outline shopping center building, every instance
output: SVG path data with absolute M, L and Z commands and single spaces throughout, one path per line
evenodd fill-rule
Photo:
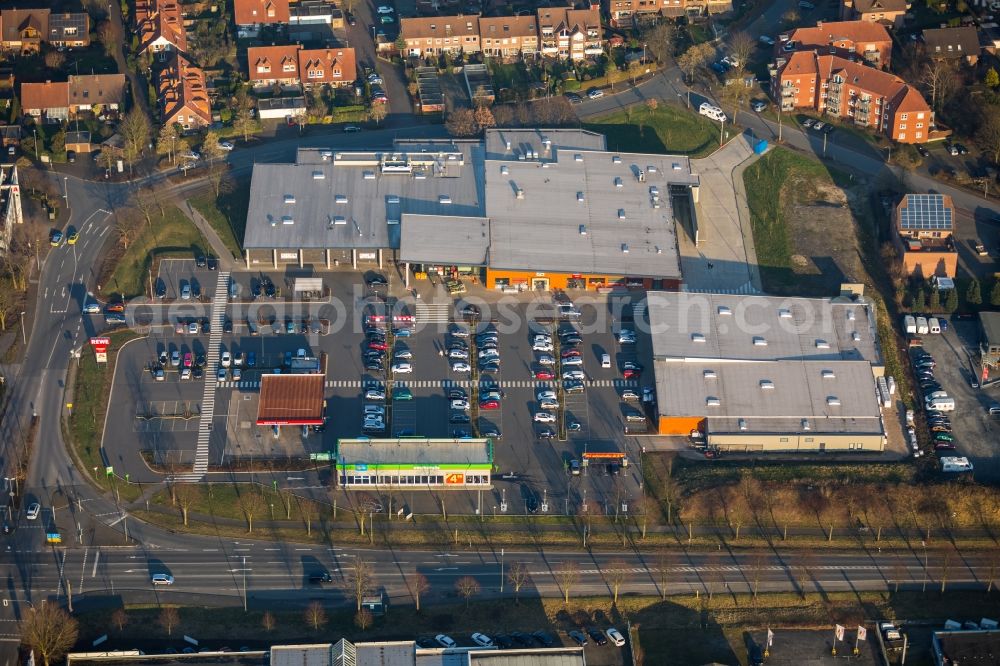
M 436 439 L 421 437 L 339 439 L 335 451 L 339 485 L 346 489 L 383 489 L 396 488 L 419 489 L 484 489 L 490 487 L 493 462 L 493 445 L 491 440 L 478 438 Z
M 363 151 L 300 149 L 294 164 L 257 164 L 254 168 L 244 242 L 246 267 L 312 266 L 318 268 L 369 269 L 394 261 L 404 265 L 407 284 L 414 274 L 475 275 L 489 288 L 508 290 L 583 288 L 599 289 L 620 286 L 678 289 L 682 281 L 678 247 L 673 201 L 677 196 L 697 199 L 699 180 L 686 157 L 607 152 L 603 135 L 581 130 L 488 130 L 483 141 L 396 141 L 390 149 Z

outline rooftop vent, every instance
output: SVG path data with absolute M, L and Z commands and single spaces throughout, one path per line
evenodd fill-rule
M 615 187 L 618 188 L 622 188 L 623 186 L 623 182 L 621 178 L 622 177 L 615 177 L 614 182 Z
M 287 215 L 282 217 L 282 224 L 285 225 L 292 225 L 294 224 L 294 220 L 291 216 L 287 216 Z
M 828 396 L 826 400 L 828 406 L 840 406 L 841 404 L 840 399 L 836 396 Z
M 852 339 L 854 342 L 858 342 L 862 339 L 861 338 L 859 333 L 855 331 L 856 332 L 852 332 Z
M 721 402 L 720 398 L 714 396 L 710 396 L 706 398 L 706 406 L 720 406 Z
M 765 337 L 759 336 L 753 336 L 753 346 L 767 346 L 767 341 Z
M 387 224 L 390 225 L 398 225 L 401 221 L 397 219 L 387 219 Z
M 645 182 L 645 174 L 644 170 L 640 169 L 638 169 L 636 174 L 638 182 Z
M 621 208 L 619 209 L 618 210 L 618 220 L 622 220 L 626 219 L 625 210 L 626 209 Z
M 792 314 L 790 310 L 789 309 L 785 309 L 783 308 L 778 311 L 779 318 L 791 318 Z
M 693 333 L 691 336 L 691 341 L 697 343 L 702 343 L 706 342 L 706 338 L 704 334 L 700 333 Z
M 677 162 L 673 163 L 672 164 L 672 169 L 676 171 L 677 171 L 681 170 L 681 166 L 680 163 L 675 163 Z
M 727 306 L 718 306 L 718 315 L 725 316 L 733 315 L 732 314 L 731 308 Z
M 646 169 L 648 173 L 656 173 L 658 172 L 658 168 L 654 165 L 648 165 Z
M 818 339 L 814 342 L 817 349 L 829 349 L 830 345 L 828 341 L 822 339 Z
M 856 313 L 852 310 L 848 310 L 847 313 L 847 317 L 848 321 L 854 321 L 856 318 Z
M 451 204 L 452 202 L 450 195 L 444 194 L 440 195 L 439 196 L 439 203 L 442 204 Z
M 398 195 L 389 195 L 387 198 L 387 203 L 392 204 L 398 204 L 400 203 L 400 199 Z
M 512 144 L 510 140 L 506 140 L 505 142 L 505 146 L 507 151 L 510 151 L 512 147 Z
M 577 201 L 581 203 L 585 201 L 585 193 L 581 191 L 577 191 Z
M 500 169 L 501 175 L 509 175 L 509 170 L 508 166 L 504 165 L 502 165 Z
M 574 160 L 578 162 L 582 162 L 583 160 L 583 155 L 578 153 L 574 155 Z
M 810 431 L 811 429 L 811 425 L 808 419 L 802 419 L 801 424 L 802 430 L 805 431 Z
M 348 199 L 346 195 L 340 194 L 339 194 L 335 196 L 335 203 L 338 204 L 344 204 L 348 203 Z
M 413 173 L 414 178 L 418 180 L 423 180 L 427 178 L 427 175 L 425 171 L 417 171 Z
M 775 386 L 773 381 L 768 379 L 761 379 L 759 385 L 762 390 L 774 390 Z
M 822 378 L 825 379 L 835 379 L 835 374 L 833 370 L 823 370 L 821 373 Z
M 346 217 L 342 216 L 335 216 L 334 219 L 334 225 L 346 225 L 347 223 Z
M 650 195 L 655 199 L 659 198 L 659 190 L 657 186 L 651 186 L 649 189 Z
M 587 235 L 586 225 L 581 224 L 579 227 L 579 234 L 583 236 Z
M 320 171 L 313 171 L 312 174 L 312 178 L 315 180 L 320 180 L 325 179 L 325 175 L 324 172 Z
M 616 156 L 613 156 L 612 160 L 614 164 L 621 164 L 621 159 L 619 156 L 615 155 Z
M 368 180 L 376 179 L 375 178 L 375 172 L 370 170 L 365 170 L 363 173 L 363 179 Z
M 629 251 L 628 244 L 624 243 L 621 245 L 621 249 L 622 253 L 626 253 L 626 255 Z
M 327 161 L 331 159 L 333 155 L 332 151 L 321 151 L 321 157 L 323 161 Z
M 705 379 L 713 379 L 717 378 L 717 374 L 715 370 L 710 369 L 706 369 L 703 373 Z
M 523 189 L 524 188 L 517 187 L 515 191 L 515 195 L 517 199 L 519 199 L 523 200 L 525 197 L 525 193 Z
M 738 426 L 740 431 L 746 431 L 747 429 L 747 425 L 746 420 L 741 418 L 742 419 L 738 419 Z
M 286 194 L 285 196 L 284 194 L 284 203 L 287 204 L 294 204 L 296 203 L 296 199 L 294 195 L 290 194 Z

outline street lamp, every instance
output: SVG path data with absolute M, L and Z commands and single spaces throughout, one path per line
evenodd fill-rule
M 927 579 L 928 575 L 928 556 L 926 546 L 926 542 L 922 539 L 921 544 L 923 548 L 924 558 L 924 575 L 923 579 L 922 592 L 926 592 Z
M 504 554 L 504 550 L 505 549 L 501 548 L 500 559 L 500 593 L 502 596 L 504 589 L 504 567 L 503 562 Z
M 23 310 L 20 314 L 20 324 L 22 335 L 22 343 L 26 346 L 26 334 L 24 326 L 24 315 L 26 314 Z
M 68 201 L 68 188 L 67 186 L 68 176 L 64 176 L 64 199 L 66 203 L 67 210 L 71 209 Z

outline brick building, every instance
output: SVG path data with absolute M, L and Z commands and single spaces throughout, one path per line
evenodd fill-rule
M 883 69 L 889 69 L 891 63 L 892 39 L 883 24 L 855 20 L 854 21 L 820 22 L 814 27 L 805 27 L 796 29 L 788 33 L 788 41 L 777 45 L 778 53 L 776 61 L 780 67 L 781 63 L 789 57 L 783 49 L 788 42 L 794 43 L 797 51 L 812 51 L 824 55 L 833 55 L 850 60 L 862 62 Z
M 165 52 L 173 50 L 187 52 L 186 34 L 183 25 L 180 6 L 175 0 L 136 0 L 135 9 L 135 21 L 140 43 L 140 54 L 149 51 L 159 54 L 160 61 L 166 61 Z
M 954 202 L 950 196 L 938 194 L 907 194 L 894 210 L 893 219 L 897 247 L 901 253 L 903 264 L 907 274 L 929 278 L 933 276 L 955 278 L 958 256 L 953 239 L 955 212 Z
M 481 47 L 484 54 L 488 56 L 499 57 L 511 57 L 519 54 L 528 55 L 535 55 L 538 51 L 537 17 L 531 15 L 521 16 L 484 17 L 479 19 L 479 27 Z
M 538 8 L 537 13 L 538 17 L 540 49 L 543 55 L 565 59 L 581 60 L 591 55 L 600 55 L 603 51 L 603 44 L 599 5 L 595 4 L 586 9 L 576 9 L 565 7 L 556 7 Z
M 480 52 L 479 18 L 474 15 L 460 15 L 451 16 L 404 18 L 400 19 L 400 35 L 405 43 L 404 54 L 411 56 L 430 56 L 446 53 L 456 54 L 461 52 L 470 53 Z
M 902 25 L 904 15 L 909 7 L 909 0 L 843 0 L 841 7 L 841 20 L 861 20 L 871 22 L 877 22 L 892 26 Z
M 167 66 L 160 72 L 158 89 L 162 112 L 162 121 L 164 125 L 178 123 L 185 130 L 205 127 L 211 123 L 211 104 L 208 96 L 205 75 L 201 69 L 193 65 L 181 53 L 175 53 Z

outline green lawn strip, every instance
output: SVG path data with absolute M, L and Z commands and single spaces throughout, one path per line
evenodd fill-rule
M 149 273 L 154 259 L 175 256 L 191 257 L 195 254 L 205 254 L 208 245 L 201 233 L 189 219 L 175 206 L 164 206 L 162 216 L 155 212 L 151 217 L 151 224 L 140 223 L 138 235 L 123 254 L 104 289 L 105 294 L 122 294 L 125 299 L 145 294 L 148 287 Z
M 607 138 L 607 147 L 613 151 L 678 154 L 700 157 L 710 154 L 719 147 L 719 126 L 714 122 L 692 111 L 670 107 L 662 104 L 653 110 L 642 104 L 593 119 L 583 125 L 585 129 L 604 134 Z
M 210 192 L 190 198 L 189 202 L 209 223 L 236 259 L 242 256 L 241 243 L 244 233 L 249 200 L 249 184 L 246 178 L 236 180 L 236 185 L 232 192 L 222 194 L 217 198 Z
M 100 488 L 111 491 L 113 485 L 104 472 L 105 465 L 100 452 L 102 438 L 117 353 L 123 344 L 139 336 L 131 330 L 122 330 L 109 334 L 111 342 L 108 349 L 109 363 L 98 364 L 93 354 L 88 351 L 82 354 L 78 362 L 74 387 L 73 407 L 68 419 L 68 440 L 84 474 L 90 475 Z M 118 492 L 124 501 L 135 500 L 141 492 L 138 486 L 117 482 Z

